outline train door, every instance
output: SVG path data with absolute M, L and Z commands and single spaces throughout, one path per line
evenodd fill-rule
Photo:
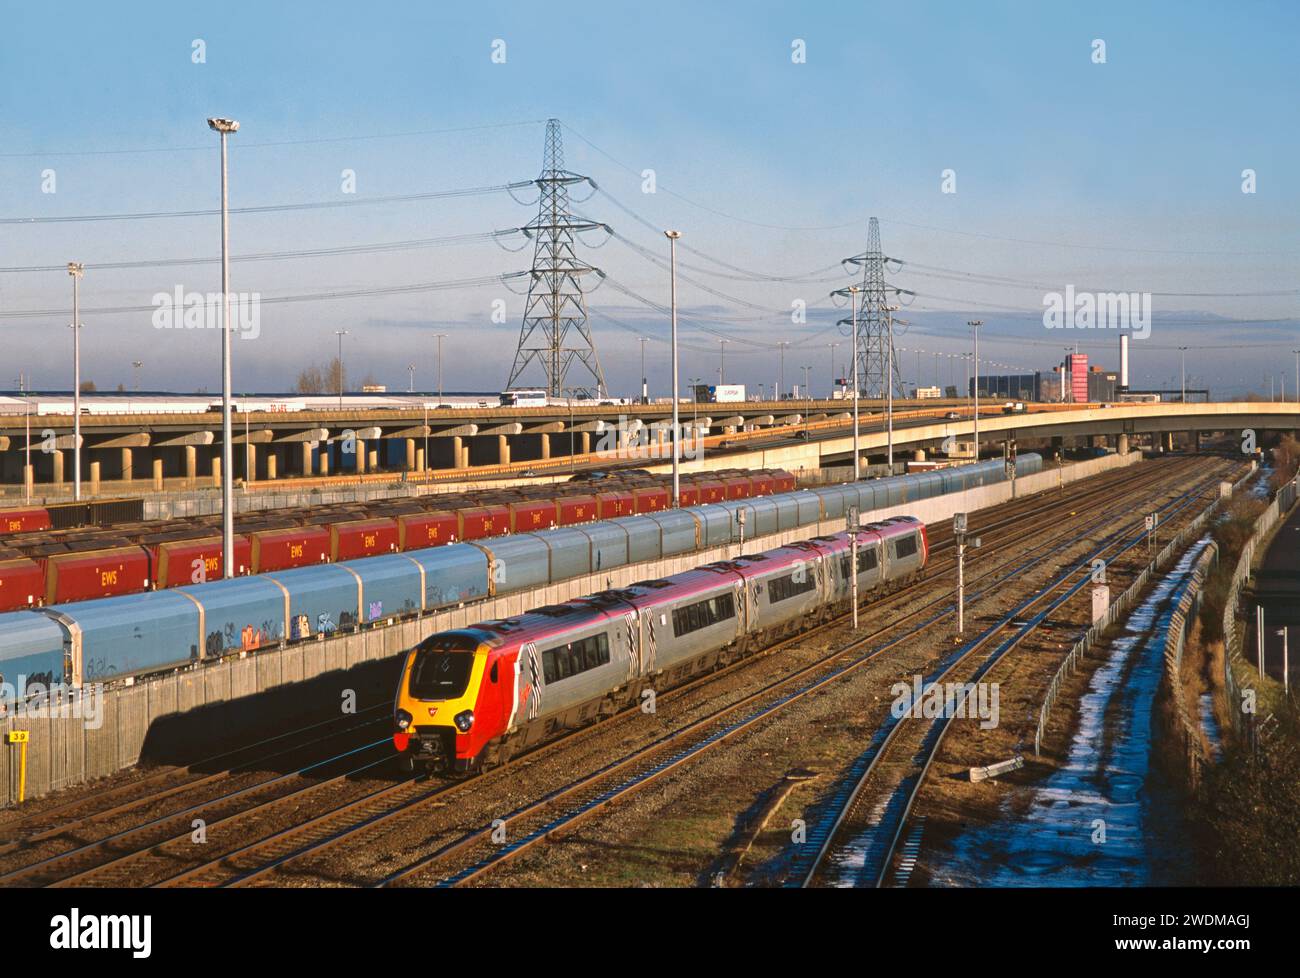
M 639 609 L 637 616 L 638 620 L 637 636 L 638 640 L 638 676 L 652 676 L 657 670 L 657 642 L 660 637 L 657 633 L 661 615 L 666 623 L 667 615 L 653 607 Z

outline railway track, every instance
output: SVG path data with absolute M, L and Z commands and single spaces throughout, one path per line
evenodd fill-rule
M 515 841 L 502 844 L 492 841 L 490 829 L 480 829 L 379 882 L 385 886 L 407 882 L 444 865 L 451 858 L 479 850 L 479 854 L 440 878 L 436 886 L 457 886 L 476 881 L 544 841 L 560 838 L 600 811 L 659 780 L 671 772 L 844 677 L 905 641 L 905 634 L 866 651 L 851 661 L 790 691 L 789 687 L 816 669 L 857 651 L 892 628 L 887 628 L 858 640 L 812 666 L 795 673 L 642 751 L 593 774 L 501 820 L 507 828 L 526 819 L 534 819 Z M 991 592 L 1004 581 L 1051 556 L 1052 552 L 1042 554 L 986 586 L 973 600 Z M 776 698 L 737 720 L 728 719 L 741 708 L 772 696 Z M 921 629 L 938 621 L 954 609 L 946 607 L 920 624 Z M 1098 521 L 1092 521 L 1087 529 L 1072 536 L 1066 545 L 1086 538 Z M 1116 537 L 1128 530 L 1128 526 L 1108 537 L 1100 552 Z M 536 824 L 549 811 L 558 808 L 560 814 Z M 1094 555 L 1089 554 L 1081 565 L 1085 567 Z
M 50 882 L 113 883 L 150 877 L 140 871 L 149 864 L 156 875 L 194 855 L 188 832 L 176 832 L 176 826 L 194 813 L 218 814 L 206 827 L 232 829 L 280 808 L 330 796 L 329 786 L 340 786 L 359 774 L 374 770 L 377 762 L 368 762 L 276 797 L 264 798 L 250 789 L 182 810 L 0 877 L 0 883 L 40 880 Z M 243 885 L 265 878 L 290 862 L 325 852 L 347 840 L 430 805 L 446 804 L 476 781 L 429 785 L 421 778 L 383 786 L 266 837 L 162 879 L 165 884 Z M 1156 485 L 1185 468 L 1187 459 L 1154 472 L 1132 473 L 1095 483 L 1072 494 L 1040 494 L 1009 506 L 1009 513 L 990 523 L 983 532 L 993 538 L 1004 528 L 1007 542 L 1026 533 L 1024 511 L 1048 511 L 1044 526 L 1058 521 L 1061 503 L 1077 506 L 1091 498 L 1113 496 L 1115 488 Z M 665 693 L 661 699 L 684 693 L 755 661 L 753 656 Z M 543 752 L 575 742 L 573 738 L 603 732 L 616 716 L 518 758 L 533 761 Z M 895 593 L 883 602 L 906 602 L 926 581 Z M 937 603 L 932 601 L 885 626 L 894 629 Z M 817 633 L 843 623 L 842 617 L 795 637 L 803 643 Z M 216 804 L 242 798 L 254 803 L 246 808 L 227 812 Z M 940 535 L 931 552 L 951 549 L 953 541 Z M 257 857 L 258 867 L 240 870 L 232 862 Z M 1002 547 L 985 547 L 976 561 L 990 560 Z M 94 865 L 85 865 L 94 853 L 107 858 Z M 122 852 L 122 845 L 135 841 L 144 845 Z M 168 794 L 185 789 L 184 785 L 167 789 Z M 765 654 L 781 650 L 781 642 Z M 351 823 L 339 830 L 341 820 Z
M 956 713 L 961 713 L 972 685 L 981 682 L 998 663 L 1090 583 L 1085 561 L 1015 606 L 977 636 L 945 658 L 937 669 L 923 678 L 923 685 L 954 683 L 960 690 L 954 701 L 955 710 L 937 718 L 889 715 L 833 797 L 828 812 L 808 832 L 810 858 L 794 860 L 791 883 L 806 887 L 826 883 L 835 866 L 857 886 L 882 886 L 894 862 L 914 802 Z M 1145 542 L 1144 533 L 1097 550 L 1088 561 L 1114 548 L 1107 565 Z M 1200 497 L 1189 497 L 1180 502 L 1165 518 L 1195 505 Z

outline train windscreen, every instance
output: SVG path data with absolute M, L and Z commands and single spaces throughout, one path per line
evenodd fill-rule
M 477 642 L 466 636 L 434 636 L 427 640 L 418 648 L 411 672 L 409 684 L 410 695 L 420 700 L 442 700 L 458 698 L 466 691 L 472 670 Z

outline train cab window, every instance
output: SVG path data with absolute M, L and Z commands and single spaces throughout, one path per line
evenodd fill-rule
M 454 699 L 464 694 L 472 671 L 477 640 L 471 637 L 452 635 L 434 635 L 419 646 L 411 670 L 409 684 L 410 695 L 421 700 L 437 700 Z
M 902 558 L 911 557 L 917 553 L 918 547 L 916 533 L 897 539 L 894 545 L 896 558 Z
M 603 633 L 592 636 L 542 651 L 544 683 L 549 684 L 569 678 L 580 673 L 609 663 L 610 659 L 608 635 Z
M 672 613 L 674 636 L 678 637 L 735 617 L 734 596 L 730 593 L 725 593 L 715 597 L 674 609 Z
M 490 681 L 495 684 L 499 679 L 499 663 L 494 662 L 490 672 Z

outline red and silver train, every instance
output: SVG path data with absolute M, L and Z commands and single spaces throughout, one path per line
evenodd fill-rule
M 851 543 L 848 532 L 799 542 L 674 575 L 430 636 L 407 654 L 395 700 L 395 742 L 403 768 L 467 773 L 500 763 L 524 749 L 637 703 L 646 690 L 663 690 L 767 646 L 848 608 L 851 597 Z M 917 518 L 902 516 L 863 526 L 858 532 L 858 598 L 878 596 L 921 575 L 929 554 L 925 527 Z

